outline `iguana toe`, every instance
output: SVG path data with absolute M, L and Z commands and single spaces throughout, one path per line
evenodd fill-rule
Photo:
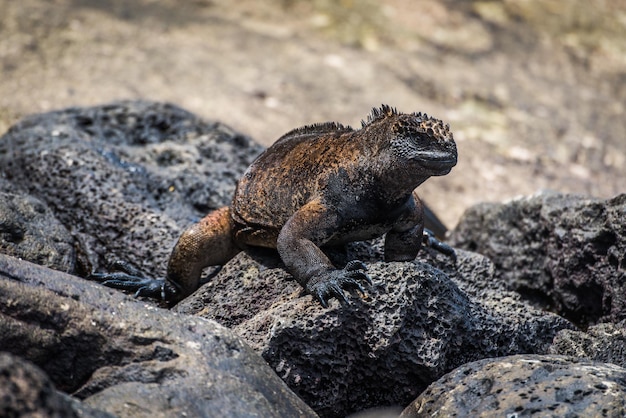
M 164 280 L 149 278 L 139 276 L 140 272 L 125 262 L 117 261 L 111 266 L 120 271 L 109 273 L 93 273 L 88 276 L 87 279 L 96 281 L 105 286 L 118 289 L 134 292 L 134 297 L 143 296 L 166 300 L 165 284 Z
M 451 257 L 456 262 L 456 253 L 453 247 L 443 242 L 439 241 L 431 231 L 427 229 L 424 229 L 423 236 L 423 241 L 425 246 L 432 248 L 440 252 L 445 255 Z
M 335 270 L 323 273 L 311 279 L 307 285 L 307 291 L 315 297 L 321 304 L 324 308 L 328 306 L 328 299 L 333 297 L 339 300 L 343 304 L 350 304 L 344 291 L 353 289 L 362 294 L 366 294 L 365 290 L 359 281 L 364 281 L 371 285 L 372 283 L 370 277 L 365 273 L 366 267 L 362 262 L 354 260 L 348 263 L 343 270 Z

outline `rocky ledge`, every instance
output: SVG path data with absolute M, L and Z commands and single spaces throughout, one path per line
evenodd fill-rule
M 451 236 L 459 254 L 456 261 L 424 250 L 414 262 L 383 263 L 380 240 L 350 245 L 347 255 L 366 261 L 374 283 L 366 295 L 343 307 L 335 300 L 327 310 L 303 293 L 283 267 L 275 251 L 240 253 L 191 296 L 170 310 L 82 279 L 92 271 L 106 270 L 113 259 L 124 259 L 149 276 L 162 277 L 169 253 L 182 229 L 210 210 L 227 204 L 239 175 L 262 149 L 254 141 L 217 122 L 205 121 L 173 105 L 147 102 L 119 102 L 92 108 L 74 108 L 25 118 L 0 138 L 0 252 L 0 347 L 0 368 L 16 370 L 0 379 L 0 416 L 11 416 L 45 410 L 84 416 L 307 416 L 340 417 L 370 408 L 389 406 L 407 407 L 402 416 L 428 416 L 438 411 L 448 414 L 516 414 L 532 413 L 619 416 L 625 412 L 624 304 L 626 221 L 626 196 L 605 201 L 557 194 L 542 194 L 502 204 L 477 206 L 469 211 Z

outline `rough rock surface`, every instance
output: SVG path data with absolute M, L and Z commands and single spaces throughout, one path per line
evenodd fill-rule
M 558 330 L 570 327 L 567 321 L 554 315 L 541 312 L 520 301 L 518 295 L 493 286 L 493 266 L 486 258 L 477 254 L 459 251 L 457 266 L 443 256 L 432 257 L 425 253 L 412 263 L 381 263 L 380 240 L 371 247 L 367 244 L 358 244 L 351 254 L 368 262 L 369 273 L 374 283 L 365 301 L 354 294 L 350 306 L 342 306 L 334 299 L 329 309 L 324 309 L 309 296 L 302 296 L 301 288 L 281 267 L 278 258 L 265 251 L 250 255 L 242 253 L 230 262 L 207 284 L 176 307 L 177 311 L 214 319 L 231 328 L 263 356 L 274 369 L 321 417 L 339 417 L 371 406 L 407 404 L 429 384 L 454 368 L 473 360 L 519 353 L 544 353 Z
M 466 364 L 434 383 L 423 393 L 401 414 L 401 418 L 431 417 L 435 415 L 464 417 L 481 416 L 515 417 L 528 416 L 571 417 L 623 417 L 626 413 L 626 369 L 613 365 L 586 361 L 560 356 L 517 355 L 498 359 L 488 359 Z
M 76 258 L 73 238 L 68 231 L 55 217 L 54 213 L 42 201 L 24 193 L 19 194 L 5 192 L 11 186 L 3 187 L 5 182 L 0 180 L 0 222 L 0 252 L 20 258 L 26 259 L 57 270 L 68 272 L 75 271 Z
M 118 292 L 81 279 L 0 254 L 0 347 L 0 351 L 7 351 L 30 360 L 46 371 L 56 387 L 81 399 L 90 406 L 124 417 L 159 417 L 176 416 L 239 417 L 245 415 L 276 417 L 293 416 L 312 417 L 316 416 L 276 375 L 259 356 L 228 330 L 211 321 L 180 315 L 136 301 Z
M 470 360 L 520 353 L 546 353 L 556 333 L 573 328 L 567 320 L 531 307 L 502 282 L 502 262 L 492 264 L 486 257 L 459 250 L 457 263 L 425 250 L 414 263 L 382 263 L 381 240 L 351 245 L 347 254 L 333 254 L 338 264 L 354 257 L 365 261 L 375 282 L 365 301 L 353 294 L 351 305 L 341 308 L 336 300 L 327 311 L 311 300 L 283 269 L 274 252 L 262 251 L 238 255 L 198 292 L 178 306 L 176 310 L 215 319 L 232 328 L 266 359 L 277 374 L 321 415 L 333 417 L 374 406 L 406 404 L 438 377 Z M 46 208 L 42 214 L 52 227 L 56 220 L 69 232 L 76 259 L 73 273 L 82 275 L 114 258 L 124 259 L 150 275 L 162 276 L 172 246 L 183 228 L 213 208 L 227 203 L 239 176 L 261 148 L 219 123 L 206 122 L 175 106 L 144 102 L 120 102 L 92 108 L 75 108 L 26 118 L 0 139 L 0 181 L 8 186 L 4 193 Z M 283 386 L 277 391 L 263 385 L 276 383 L 276 375 L 243 344 L 210 321 L 155 309 L 153 303 L 140 304 L 113 290 L 3 256 L 5 272 L 0 281 L 0 329 L 10 337 L 0 339 L 0 348 L 18 353 L 45 369 L 58 389 L 74 394 L 97 408 L 125 415 L 137 413 L 145 403 L 148 415 L 160 410 L 176 414 L 201 399 L 199 406 L 219 411 L 226 404 L 239 413 L 249 413 L 251 406 L 271 416 L 273 403 L 286 399 L 296 409 L 300 401 Z M 565 224 L 553 234 L 590 251 L 602 248 L 606 236 L 615 238 L 594 266 L 623 272 L 623 228 L 620 224 L 620 197 L 583 210 L 590 222 Z M 578 206 L 563 205 L 542 212 L 554 225 L 567 218 Z M 524 235 L 530 246 L 542 256 L 547 234 Z M 590 234 L 588 227 L 603 218 L 610 233 Z M 531 215 L 518 218 L 531 224 L 537 214 L 529 209 Z M 48 237 L 34 234 L 37 242 Z M 192 416 L 202 411 L 191 408 Z
M 61 223 L 72 233 L 81 252 L 77 273 L 82 274 L 106 265 L 113 258 L 124 258 L 151 275 L 162 275 L 170 252 L 183 227 L 205 215 L 208 211 L 228 203 L 240 174 L 262 149 L 248 138 L 234 132 L 220 123 L 207 122 L 184 110 L 170 104 L 134 101 L 114 103 L 90 108 L 74 108 L 27 117 L 12 127 L 0 140 L 0 177 L 47 204 Z
M 480 204 L 468 210 L 452 233 L 451 240 L 456 246 L 481 253 L 492 259 L 496 267 L 496 277 L 526 297 L 582 325 L 604 321 L 617 322 L 626 318 L 626 224 L 626 193 L 606 200 L 547 192 L 501 204 Z
M 0 415 L 4 418 L 33 417 L 66 418 L 86 418 L 90 417 L 97 418 L 114 418 L 110 414 L 90 408 L 56 391 L 50 380 L 43 371 L 31 363 L 20 358 L 6 353 L 0 353 Z
M 552 344 L 549 348 L 548 352 L 552 354 L 557 354 L 614 364 L 626 368 L 626 320 L 616 324 L 608 323 L 597 324 L 588 328 L 586 332 L 574 330 L 563 330 L 557 333 Z

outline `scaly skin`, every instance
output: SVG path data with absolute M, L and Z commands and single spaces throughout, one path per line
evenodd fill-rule
M 210 213 L 198 223 L 188 228 L 179 239 L 169 260 L 166 280 L 144 279 L 123 268 L 125 273 L 96 274 L 92 277 L 110 286 L 132 290 L 144 295 L 160 297 L 174 303 L 197 290 L 202 270 L 207 266 L 224 264 L 241 250 L 251 246 L 276 248 L 288 270 L 302 286 L 325 307 L 330 296 L 348 302 L 343 290 L 354 289 L 363 292 L 361 281 L 370 282 L 364 263 L 355 260 L 338 270 L 320 248 L 369 239 L 385 234 L 385 261 L 407 261 L 415 258 L 424 240 L 424 207 L 413 190 L 430 177 L 448 174 L 457 161 L 456 146 L 449 128 L 439 120 L 419 113 L 402 114 L 384 105 L 374 110 L 358 130 L 335 123 L 329 123 L 298 128 L 284 135 L 254 161 L 239 182 L 231 206 Z M 428 236 L 425 241 L 443 252 L 454 253 L 449 247 Z

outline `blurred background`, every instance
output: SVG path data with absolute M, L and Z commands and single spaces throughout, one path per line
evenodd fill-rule
M 421 189 L 421 195 L 452 228 L 466 207 L 479 201 L 500 201 L 546 189 L 609 197 L 626 190 L 626 0 L 251 0 L 19 0 L 0 0 L 0 135 L 23 115 L 73 106 L 92 105 L 119 99 L 145 99 L 172 102 L 208 119 L 219 119 L 267 146 L 289 129 L 314 122 L 335 121 L 358 127 L 372 107 L 386 103 L 406 112 L 423 111 L 450 123 L 459 149 L 459 164 L 448 176 L 430 179 Z

